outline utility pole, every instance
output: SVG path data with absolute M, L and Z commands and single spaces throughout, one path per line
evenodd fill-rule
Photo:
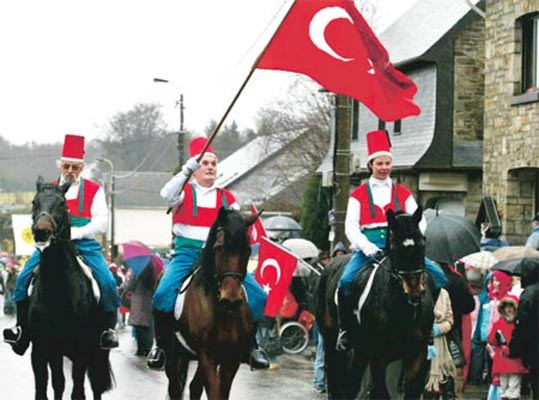
M 348 243 L 344 231 L 344 224 L 349 194 L 350 182 L 350 146 L 352 123 L 352 99 L 343 95 L 335 95 L 335 133 L 334 166 L 333 207 L 335 217 L 333 246 L 340 241 L 346 244 Z
M 180 113 L 180 125 L 178 133 L 177 142 L 177 147 L 179 154 L 178 158 L 180 167 L 183 165 L 184 145 L 184 109 L 185 111 L 183 95 L 181 93 L 179 98 L 176 102 L 174 106 L 179 107 Z M 159 78 L 153 78 L 153 82 L 158 83 L 174 84 L 174 86 L 178 86 L 174 82 L 167 79 Z
M 113 259 L 117 256 L 116 252 L 115 241 L 115 186 L 114 165 L 112 161 L 108 159 L 104 158 L 98 158 L 97 161 L 102 162 L 108 164 L 110 170 L 109 189 L 109 196 L 110 218 L 110 226 L 111 230 L 110 237 L 110 251 L 111 259 Z
M 180 129 L 178 133 L 178 146 L 177 146 L 179 154 L 179 165 L 181 166 L 183 165 L 184 145 L 184 109 L 185 109 L 184 105 L 184 101 L 183 94 L 180 94 L 180 99 L 176 102 L 176 106 L 179 107 L 180 113 Z

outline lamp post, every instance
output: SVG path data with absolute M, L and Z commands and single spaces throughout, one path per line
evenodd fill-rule
M 179 98 L 176 102 L 174 106 L 179 107 L 180 113 L 180 125 L 178 135 L 178 143 L 177 148 L 179 152 L 179 166 L 183 165 L 183 160 L 184 148 L 183 144 L 184 124 L 184 109 L 185 109 L 184 105 L 183 94 L 180 94 Z M 153 78 L 153 82 L 158 83 L 174 83 L 166 79 L 158 78 Z
M 115 191 L 114 182 L 115 184 L 114 175 L 114 166 L 112 161 L 108 159 L 104 158 L 98 158 L 97 161 L 107 163 L 110 169 L 109 190 L 109 198 L 111 221 L 110 252 L 112 260 L 116 257 L 115 238 L 115 210 L 114 201 L 115 197 L 114 193 Z

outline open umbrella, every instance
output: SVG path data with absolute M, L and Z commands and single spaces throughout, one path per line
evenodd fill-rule
M 520 275 L 521 271 L 521 267 L 523 260 L 528 257 L 519 257 L 515 258 L 507 259 L 500 261 L 493 266 L 491 270 L 497 270 L 505 272 L 512 275 Z
M 131 270 L 133 274 L 137 277 L 141 274 L 151 261 L 153 260 L 154 276 L 158 276 L 163 269 L 163 261 L 157 256 L 142 242 L 133 240 L 124 243 L 120 245 L 120 251 L 122 255 L 124 264 Z
M 506 247 L 501 247 L 493 252 L 493 254 L 496 258 L 496 259 L 500 261 L 508 259 L 520 258 L 530 256 L 539 256 L 539 251 L 536 250 L 530 247 L 520 246 L 504 246 Z
M 293 238 L 285 240 L 281 245 L 288 249 L 300 259 L 304 259 L 317 258 L 319 251 L 315 244 L 308 240 L 301 238 Z M 312 269 L 308 267 L 306 263 L 299 262 L 294 272 L 294 276 L 308 276 Z
M 459 261 L 464 263 L 466 268 L 476 268 L 486 270 L 490 269 L 492 266 L 498 262 L 498 259 L 494 256 L 492 252 L 486 251 L 480 251 L 473 253 L 469 254 L 463 257 Z
M 450 264 L 469 254 L 480 251 L 480 233 L 477 227 L 470 221 L 464 217 L 454 214 L 446 212 L 440 212 L 437 210 L 429 209 L 424 212 L 427 223 L 427 228 L 425 233 L 426 239 L 426 255 L 434 261 Z
M 289 238 L 299 238 L 302 229 L 300 224 L 296 222 L 293 218 L 286 216 L 280 215 L 270 217 L 264 220 L 264 227 L 265 227 L 269 237 L 274 240 L 282 241 Z

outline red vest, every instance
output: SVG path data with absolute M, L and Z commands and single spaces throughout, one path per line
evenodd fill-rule
M 184 189 L 184 198 L 183 202 L 173 216 L 173 224 L 179 223 L 185 225 L 205 227 L 211 227 L 215 220 L 216 220 L 219 209 L 224 206 L 227 208 L 236 201 L 232 193 L 225 189 L 217 188 L 216 199 L 216 206 L 213 208 L 201 207 L 196 204 L 196 196 L 193 196 L 193 186 L 189 182 Z
M 89 222 L 92 216 L 91 209 L 95 195 L 99 189 L 100 185 L 90 180 L 82 178 L 80 179 L 78 195 L 75 199 L 66 200 L 66 204 L 69 214 L 72 218 L 72 226 L 82 226 Z M 56 183 L 59 181 L 52 181 L 52 183 Z M 79 222 L 73 222 L 79 219 Z
M 398 208 L 405 211 L 405 203 L 411 193 L 407 188 L 402 185 L 398 184 L 392 186 L 391 201 L 383 209 L 373 203 L 367 186 L 368 183 L 364 183 L 351 192 L 350 196 L 358 200 L 361 206 L 360 209 L 359 223 L 360 227 L 365 225 L 377 223 L 383 223 L 387 222 L 386 213 L 388 209 L 392 209 L 395 212 Z M 398 200 L 399 206 L 397 208 L 396 200 Z

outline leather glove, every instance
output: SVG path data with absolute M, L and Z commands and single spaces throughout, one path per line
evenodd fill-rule
M 200 168 L 200 164 L 198 162 L 196 157 L 191 157 L 191 158 L 187 160 L 185 164 L 182 167 L 182 172 L 185 176 L 189 176 Z
M 381 249 L 379 248 L 371 242 L 369 242 L 361 249 L 365 256 L 369 257 L 373 257 L 375 255 L 379 252 L 381 252 Z

